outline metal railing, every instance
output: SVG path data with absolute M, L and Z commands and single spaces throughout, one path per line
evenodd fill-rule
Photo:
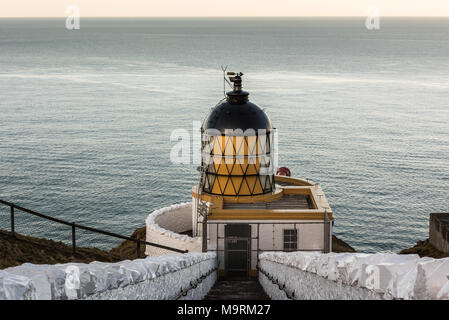
M 178 300 L 184 296 L 188 296 L 187 295 L 190 290 L 196 289 L 199 284 L 200 284 L 207 278 L 212 274 L 217 271 L 218 271 L 218 268 L 216 267 L 201 275 L 197 280 L 191 281 L 188 287 L 184 289 L 182 287 L 180 291 L 174 298 L 176 300 Z
M 270 281 L 273 283 L 271 284 L 278 286 L 279 290 L 283 291 L 288 299 L 290 300 L 294 300 L 295 298 L 295 291 L 288 291 L 285 283 L 280 283 L 278 279 L 271 275 L 269 273 L 262 269 L 258 266 L 257 268 L 260 273 L 264 276 Z
M 73 253 L 76 253 L 76 228 L 113 237 L 130 241 L 136 242 L 137 258 L 140 258 L 141 244 L 143 244 L 160 248 L 180 253 L 186 253 L 189 251 L 170 247 L 150 242 L 143 240 L 125 236 L 91 227 L 81 225 L 74 222 L 70 222 L 59 219 L 46 215 L 37 212 L 0 199 L 0 204 L 2 204 L 10 207 L 11 234 L 15 237 L 15 209 L 19 210 L 44 219 L 50 220 L 57 223 L 69 226 L 71 227 L 72 237 L 72 249 Z

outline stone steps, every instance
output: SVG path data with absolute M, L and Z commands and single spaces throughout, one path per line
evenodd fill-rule
M 209 292 L 203 300 L 270 300 L 269 296 L 265 292 L 260 283 L 256 280 L 219 280 Z

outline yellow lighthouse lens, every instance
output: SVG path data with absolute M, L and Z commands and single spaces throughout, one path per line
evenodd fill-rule
M 203 145 L 203 160 L 206 171 L 206 177 L 203 189 L 206 192 L 217 195 L 242 196 L 248 196 L 264 194 L 272 192 L 274 188 L 273 177 L 273 173 L 269 170 L 265 170 L 262 174 L 261 169 L 263 166 L 265 169 L 271 165 L 271 141 L 273 130 L 269 130 L 265 134 L 248 136 L 240 135 L 225 135 L 207 136 L 203 137 L 203 141 L 209 142 Z

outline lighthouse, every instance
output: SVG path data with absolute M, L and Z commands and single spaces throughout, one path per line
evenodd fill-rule
M 204 182 L 201 189 L 211 195 L 240 197 L 261 195 L 271 193 L 275 189 L 272 155 L 273 136 L 274 130 L 270 120 L 263 110 L 248 99 L 249 93 L 242 90 L 241 72 L 236 75 L 230 78 L 234 85 L 234 90 L 227 93 L 226 101 L 214 108 L 204 121 L 202 128 L 202 167 L 204 175 Z
M 192 236 L 201 240 L 201 252 L 216 251 L 220 276 L 231 278 L 247 278 L 258 275 L 258 254 L 267 251 L 311 251 L 330 252 L 332 245 L 333 213 L 319 184 L 304 179 L 293 177 L 287 168 L 275 168 L 274 156 L 276 151 L 275 138 L 276 130 L 267 114 L 257 105 L 250 101 L 248 92 L 243 90 L 242 73 L 231 72 L 227 74 L 233 86 L 231 91 L 226 93 L 226 99 L 213 108 L 204 121 L 201 128 L 202 141 L 201 146 L 202 159 L 198 183 L 192 189 Z

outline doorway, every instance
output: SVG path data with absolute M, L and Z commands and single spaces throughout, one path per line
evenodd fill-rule
M 251 226 L 248 224 L 229 224 L 225 226 L 225 278 L 249 278 L 251 261 Z

